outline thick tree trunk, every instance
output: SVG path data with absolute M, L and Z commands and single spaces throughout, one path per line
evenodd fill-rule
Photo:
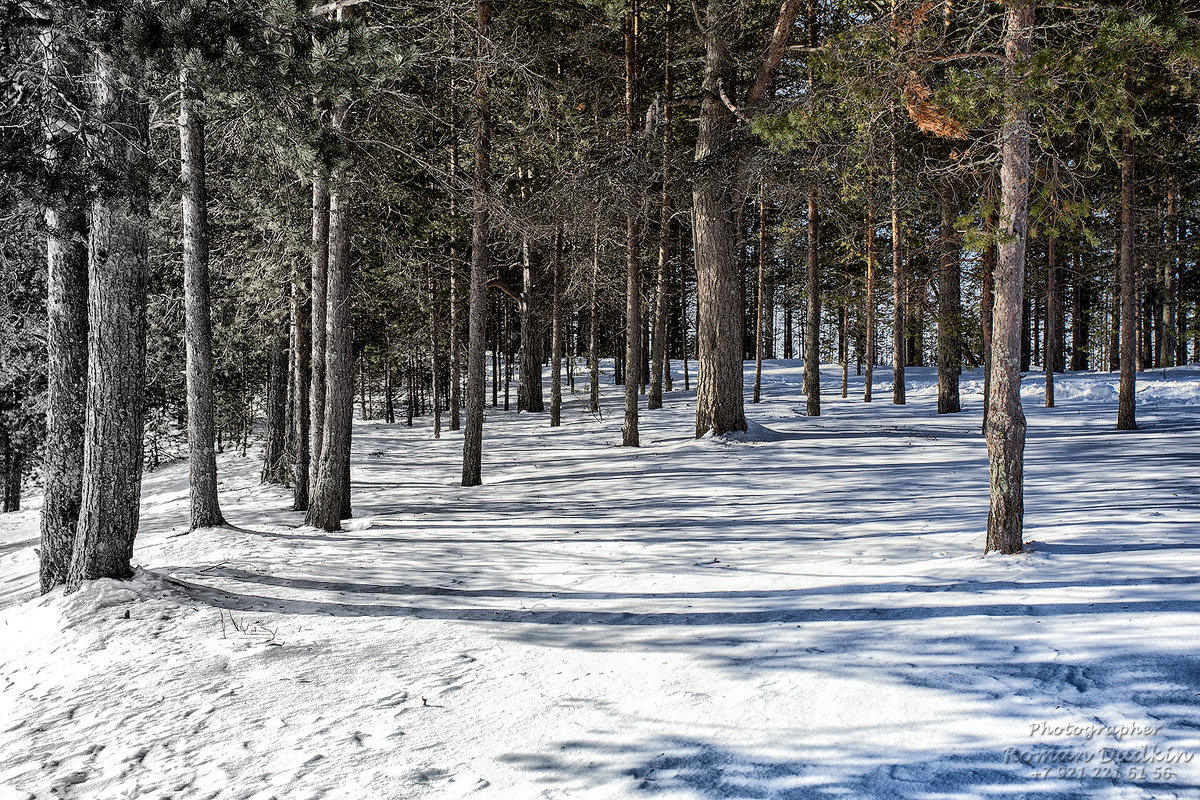
M 330 180 L 329 245 L 325 323 L 324 414 L 315 489 L 311 494 L 305 524 L 329 531 L 341 530 L 341 519 L 350 517 L 350 499 L 348 493 L 348 476 L 351 447 L 354 389 L 352 338 L 350 251 L 351 200 L 347 167 L 344 161 L 335 167 Z M 333 111 L 333 130 L 341 138 L 345 138 L 348 129 L 347 109 L 344 103 Z
M 309 465 L 307 510 L 316 489 L 318 467 L 322 453 L 326 389 L 326 340 L 328 297 L 328 272 L 330 249 L 330 202 L 328 180 L 323 167 L 318 167 L 313 176 L 312 242 L 311 265 L 311 352 Z
M 1121 201 L 1120 320 L 1120 369 L 1117 430 L 1136 430 L 1135 407 L 1135 397 L 1136 317 L 1138 305 L 1136 299 L 1136 277 L 1134 255 L 1134 244 L 1135 154 L 1131 130 L 1127 126 L 1122 132 Z
M 138 526 L 143 453 L 146 322 L 148 195 L 148 107 L 142 95 L 144 65 L 102 49 L 95 57 L 95 105 L 100 124 L 96 145 L 98 156 L 121 177 L 106 184 L 93 200 L 89 241 L 89 328 L 87 408 L 84 435 L 81 509 L 67 582 L 68 591 L 77 590 L 83 581 L 98 578 L 128 579 L 132 576 L 131 557 Z
M 1007 85 L 1005 93 L 1005 118 L 1001 133 L 1001 193 L 999 257 L 995 279 L 995 300 L 991 382 L 987 390 L 991 393 L 986 435 L 989 458 L 991 498 L 985 552 L 1017 553 L 1023 549 L 1023 457 L 1026 427 L 1020 400 L 1020 336 L 1028 219 L 1030 164 L 1029 90 L 1024 80 L 1031 53 L 1034 10 L 1031 0 L 1008 0 L 1006 17 L 1005 60 Z
M 806 412 L 808 416 L 820 416 L 820 364 L 819 359 L 821 303 L 820 269 L 819 265 L 820 219 L 816 186 L 810 186 L 808 193 L 808 254 L 806 270 L 806 318 L 803 384 L 806 397 Z
M 477 19 L 476 38 L 477 49 L 475 94 L 477 131 L 474 158 L 473 193 L 472 256 L 468 300 L 468 325 L 467 396 L 463 459 L 462 486 L 481 485 L 482 436 L 483 432 L 486 359 L 486 291 L 488 260 L 491 126 L 490 99 L 490 80 L 491 0 L 476 0 Z
M 959 389 L 962 350 L 961 331 L 961 283 L 959 249 L 954 228 L 955 212 L 953 188 L 947 183 L 943 183 L 940 194 L 941 218 L 940 237 L 941 241 L 940 264 L 938 283 L 939 312 L 938 319 L 938 414 L 961 412 Z
M 181 146 L 182 230 L 186 327 L 186 369 L 190 482 L 190 527 L 194 529 L 215 527 L 224 523 L 218 502 L 215 453 L 212 337 L 209 292 L 208 230 L 205 151 L 205 121 L 193 106 L 201 97 L 191 72 L 185 68 L 180 71 L 180 102 L 179 125 Z
M 907 311 L 904 303 L 906 291 L 903 269 L 902 246 L 902 233 L 899 198 L 898 161 L 895 142 L 893 139 L 890 168 L 891 196 L 891 215 L 893 286 L 893 404 L 902 405 L 906 404 L 905 366 L 907 362 L 906 341 L 906 327 Z
M 46 165 L 55 180 L 55 190 L 50 195 L 44 212 L 47 234 L 47 349 L 46 434 L 42 464 L 44 495 L 41 522 L 40 587 L 43 594 L 66 582 L 79 518 L 83 476 L 82 470 L 87 389 L 88 347 L 88 256 L 85 244 L 88 233 L 83 192 L 65 174 L 72 161 L 71 145 L 73 127 L 68 120 L 69 109 L 56 104 L 51 105 L 47 122 Z M 80 68 L 52 30 L 43 35 L 44 58 L 49 81 L 70 81 Z
M 864 402 L 872 402 L 873 378 L 873 368 L 876 358 L 877 345 L 876 340 L 877 328 L 875 290 L 875 228 L 874 183 L 868 189 L 868 202 L 866 216 L 866 279 L 864 303 L 865 307 L 866 331 L 864 391 Z
M 698 315 L 697 341 L 699 369 L 696 406 L 696 437 L 701 437 L 710 431 L 717 435 L 745 430 L 742 361 L 743 312 L 739 304 L 741 275 L 734 248 L 739 234 L 734 226 L 735 188 L 738 172 L 736 159 L 729 151 L 734 122 L 732 113 L 720 98 L 721 89 L 730 90 L 735 76 L 735 65 L 730 46 L 735 37 L 735 4 L 730 0 L 708 0 L 705 33 L 706 52 L 695 156 L 697 174 L 693 185 L 694 245 Z

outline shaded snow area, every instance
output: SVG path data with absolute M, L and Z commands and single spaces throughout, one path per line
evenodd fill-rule
M 586 414 L 582 381 L 555 431 L 545 417 L 488 411 L 482 488 L 460 488 L 461 438 L 431 439 L 429 419 L 413 429 L 367 422 L 354 429 L 354 517 L 339 534 L 304 528 L 284 489 L 257 485 L 258 461 L 222 455 L 222 502 L 234 529 L 186 533 L 186 464 L 147 474 L 134 582 L 98 581 L 72 596 L 34 597 L 36 514 L 5 515 L 0 525 L 0 799 L 14 798 L 922 798 L 1200 798 L 1200 368 L 1139 375 L 1139 431 L 1115 432 L 1115 375 L 1091 373 L 1057 377 L 1058 409 L 1040 409 L 1041 375 L 1027 376 L 1026 535 L 1032 550 L 1016 557 L 982 556 L 988 497 L 977 371 L 963 376 L 965 414 L 937 416 L 933 370 L 910 369 L 909 406 L 891 406 L 890 370 L 880 369 L 874 404 L 861 403 L 862 378 L 852 379 L 850 400 L 837 398 L 840 368 L 826 371 L 821 418 L 804 417 L 799 362 L 770 362 L 764 369 L 764 404 L 746 407 L 752 430 L 740 437 L 692 439 L 694 393 L 672 393 L 663 412 L 642 412 L 642 449 L 620 449 L 620 387 L 606 387 L 603 421 Z

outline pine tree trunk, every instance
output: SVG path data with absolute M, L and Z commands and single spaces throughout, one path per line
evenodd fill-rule
M 459 279 L 460 255 L 458 244 L 458 191 L 456 186 L 459 167 L 459 144 L 456 84 L 451 80 L 451 144 L 450 177 L 453 188 L 450 193 L 451 236 L 449 282 L 450 329 L 449 334 L 449 406 L 450 414 L 449 427 L 452 432 L 460 429 L 460 409 L 462 405 L 461 324 L 461 307 Z
M 670 161 L 673 106 L 670 101 L 673 90 L 671 63 L 673 45 L 672 0 L 666 0 L 664 11 L 665 40 L 663 46 L 663 99 L 661 149 L 662 188 L 660 202 L 658 270 L 655 294 L 651 373 L 648 397 L 648 410 L 662 409 L 663 400 L 664 378 L 669 392 L 671 381 L 667 329 L 669 313 L 670 232 L 673 200 L 670 191 Z
M 957 413 L 961 410 L 959 390 L 959 379 L 961 371 L 961 282 L 959 252 L 954 228 L 955 214 L 953 188 L 947 183 L 943 183 L 940 194 L 941 218 L 940 238 L 941 242 L 940 265 L 938 280 L 939 313 L 938 322 L 938 414 Z
M 332 172 L 329 190 L 329 243 L 325 316 L 324 413 L 321 437 L 320 457 L 317 463 L 315 490 L 311 494 L 305 524 L 328 531 L 341 530 L 341 519 L 349 517 L 348 475 L 351 447 L 354 389 L 352 337 L 350 250 L 351 202 L 347 165 L 342 161 Z M 343 102 L 333 111 L 333 131 L 343 141 L 348 129 L 347 107 Z
M 311 280 L 311 352 L 309 465 L 307 510 L 315 493 L 322 450 L 326 391 L 326 341 L 328 298 L 328 273 L 330 250 L 330 201 L 327 175 L 321 166 L 314 171 L 313 182 Z
M 997 257 L 998 214 L 994 209 L 988 211 L 986 218 L 987 231 L 989 239 L 982 256 L 982 281 L 980 307 L 981 330 L 983 347 L 984 373 L 983 412 L 983 429 L 985 433 L 990 404 L 990 382 L 993 334 L 994 284 L 994 275 Z
M 472 256 L 468 300 L 468 324 L 467 395 L 463 458 L 462 485 L 468 487 L 482 484 L 481 470 L 486 368 L 486 291 L 488 260 L 491 126 L 490 81 L 491 0 L 476 0 L 477 17 L 476 38 L 477 50 L 475 95 L 477 128 L 474 158 L 473 193 Z
M 877 343 L 876 338 L 877 331 L 875 285 L 875 227 L 874 182 L 868 187 L 868 202 L 866 216 L 866 279 L 864 303 L 865 307 L 866 329 L 864 390 L 864 402 L 872 402 L 873 379 L 873 368 L 876 358 Z
M 95 144 L 97 155 L 121 177 L 111 182 L 93 199 L 88 251 L 89 299 L 89 327 L 87 407 L 84 435 L 81 509 L 67 582 L 69 592 L 79 588 L 82 581 L 98 578 L 129 579 L 132 575 L 131 558 L 139 521 L 143 447 L 145 382 L 148 198 L 148 108 L 141 92 L 145 67 L 135 60 L 101 49 L 95 56 L 95 106 L 100 125 Z
M 625 410 L 621 445 L 629 447 L 639 446 L 638 392 L 641 379 L 640 373 L 642 364 L 640 249 L 640 218 L 633 199 L 629 199 L 630 207 L 626 213 L 626 295 L 625 390 Z M 625 89 L 626 146 L 632 157 L 637 126 L 636 98 L 637 90 L 638 0 L 629 0 L 630 7 L 626 15 L 624 35 L 625 53 Z
M 1052 233 L 1047 240 L 1047 297 L 1044 366 L 1045 374 L 1045 407 L 1054 408 L 1054 375 L 1058 345 L 1058 318 L 1059 312 L 1057 296 L 1058 290 L 1058 283 L 1056 259 L 1056 238 Z
M 1071 357 L 1069 363 L 1069 370 L 1076 371 L 1087 369 L 1087 346 L 1084 322 L 1084 290 L 1085 284 L 1082 274 L 1082 263 L 1081 254 L 1077 249 L 1073 255 L 1071 346 Z
M 1137 312 L 1134 249 L 1135 154 L 1131 130 L 1127 126 L 1122 132 L 1121 203 L 1120 318 L 1120 369 L 1117 430 L 1136 430 L 1135 399 L 1136 316 Z M 1130 79 L 1127 71 L 1126 81 L 1128 86 Z
M 545 411 L 542 387 L 541 344 L 540 306 L 539 297 L 541 288 L 538 272 L 538 257 L 529 238 L 525 236 L 522 243 L 523 259 L 522 272 L 523 294 L 519 304 L 520 320 L 520 339 L 518 363 L 518 411 L 541 413 Z
M 765 233 L 767 217 L 765 199 L 765 181 L 760 178 L 759 207 L 759 240 L 758 244 L 757 301 L 755 333 L 755 373 L 753 389 L 753 403 L 758 404 L 761 399 L 762 364 L 764 356 L 764 323 L 766 279 L 766 237 Z
M 811 417 L 820 416 L 820 346 L 821 292 L 819 258 L 820 234 L 820 217 L 815 186 L 810 186 L 808 193 L 808 253 L 806 271 L 806 317 L 803 384 L 806 397 L 806 414 Z
M 895 141 L 893 139 L 890 165 L 891 201 L 892 260 L 893 272 L 893 405 L 904 405 L 906 401 L 905 366 L 907 361 L 906 342 L 906 322 L 907 313 L 904 302 L 906 290 L 903 269 L 902 246 L 902 234 L 899 199 L 898 160 Z
M 281 324 L 281 329 L 271 342 L 266 385 L 266 435 L 264 451 L 264 461 L 261 477 L 262 483 L 285 485 L 289 477 L 290 469 L 286 447 L 287 426 L 288 339 L 285 328 Z
M 590 287 L 589 310 L 589 333 L 588 356 L 589 378 L 589 411 L 594 415 L 600 414 L 599 364 L 599 324 L 598 289 L 600 262 L 600 247 L 599 222 L 594 229 L 593 246 L 593 269 Z
M 224 523 L 218 502 L 214 436 L 214 404 L 212 338 L 209 292 L 209 274 L 205 144 L 205 121 L 193 106 L 202 98 L 191 72 L 185 68 L 180 71 L 180 105 L 179 124 L 181 147 L 182 231 L 186 320 L 186 369 L 190 482 L 190 527 L 194 529 L 215 527 Z
M 696 406 L 696 438 L 711 431 L 716 435 L 745 430 L 742 359 L 743 310 L 738 304 L 741 275 L 734 248 L 739 234 L 733 225 L 738 170 L 735 158 L 728 151 L 735 118 L 719 97 L 722 88 L 732 86 L 736 67 L 731 51 L 734 32 L 735 5 L 731 0 L 708 0 L 705 33 L 706 52 L 695 156 L 697 173 L 693 186 L 694 250 L 698 314 L 697 343 L 699 369 Z
M 434 277 L 431 270 L 429 278 L 429 349 L 433 419 L 433 439 L 441 439 L 442 386 L 438 353 L 440 334 L 437 311 L 437 295 Z
M 562 296 L 564 244 L 563 226 L 561 222 L 556 225 L 555 250 L 552 274 L 552 299 L 551 358 L 552 364 L 551 389 L 550 427 L 557 427 L 561 425 L 562 392 L 562 365 L 564 353 Z
M 41 522 L 40 587 L 43 594 L 66 582 L 77 528 L 81 502 L 83 448 L 87 390 L 88 344 L 88 263 L 85 243 L 88 233 L 83 192 L 65 175 L 72 164 L 73 127 L 68 118 L 72 110 L 55 102 L 48 109 L 45 165 L 55 180 L 55 190 L 49 196 L 44 212 L 47 235 L 47 348 L 46 433 L 42 463 L 44 495 Z M 81 67 L 74 52 L 58 40 L 54 30 L 42 34 L 46 78 L 54 83 L 71 81 Z
M 310 398 L 312 339 L 310 294 L 311 296 L 311 270 L 297 265 L 292 286 L 292 311 L 295 334 L 291 362 L 293 371 L 294 401 L 292 412 L 292 429 L 294 466 L 293 479 L 293 510 L 306 511 L 309 503 L 310 438 Z
M 1006 4 L 1005 65 L 1006 70 L 1005 118 L 1001 133 L 1001 193 L 999 257 L 995 279 L 995 299 L 991 382 L 987 388 L 991 395 L 986 435 L 989 456 L 991 497 L 985 552 L 1017 553 L 1023 549 L 1023 460 L 1026 426 L 1020 400 L 1020 376 L 1019 363 L 1029 199 L 1030 160 L 1029 89 L 1024 83 L 1032 48 L 1034 9 L 1031 0 L 1009 0 Z

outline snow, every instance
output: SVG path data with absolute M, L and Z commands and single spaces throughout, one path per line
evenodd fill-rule
M 1200 600 L 1200 368 L 1139 374 L 1139 431 L 1115 431 L 1115 376 L 1103 372 L 1057 375 L 1055 409 L 1041 409 L 1042 375 L 1029 374 L 1022 389 L 1028 418 L 1025 555 L 981 555 L 987 508 L 987 459 L 980 426 L 979 372 L 963 375 L 964 414 L 938 417 L 934 370 L 908 370 L 908 406 L 891 406 L 890 370 L 878 369 L 873 404 L 861 403 L 862 378 L 851 378 L 851 398 L 839 398 L 840 367 L 827 368 L 820 418 L 805 418 L 798 361 L 764 365 L 764 403 L 746 406 L 751 429 L 745 435 L 693 440 L 694 393 L 672 392 L 663 411 L 641 412 L 643 449 L 620 449 L 620 388 L 607 386 L 602 422 L 586 413 L 584 393 L 569 399 L 561 429 L 547 429 L 547 417 L 488 411 L 482 488 L 460 488 L 461 440 L 453 433 L 360 421 L 355 429 L 354 517 L 339 534 L 304 528 L 284 489 L 259 486 L 256 459 L 222 455 L 222 506 L 237 528 L 186 532 L 186 464 L 147 474 L 133 582 L 97 581 L 73 595 L 36 596 L 36 510 L 0 516 L 0 798 L 626 798 L 1200 798 Z

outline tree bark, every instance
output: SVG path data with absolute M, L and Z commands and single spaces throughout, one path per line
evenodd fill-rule
M 673 47 L 672 0 L 665 0 L 665 38 L 663 46 L 663 108 L 660 164 L 662 181 L 660 204 L 658 269 L 654 303 L 654 314 L 651 373 L 648 397 L 648 410 L 662 409 L 664 376 L 669 391 L 670 377 L 667 329 L 669 310 L 670 231 L 673 201 L 670 190 L 670 170 L 672 107 L 673 78 L 671 64 Z
M 1136 276 L 1134 256 L 1135 214 L 1135 153 L 1131 129 L 1127 126 L 1122 131 L 1121 197 L 1120 326 L 1120 369 L 1117 430 L 1136 430 L 1135 401 L 1136 318 L 1138 305 L 1136 301 Z M 1127 68 L 1126 79 L 1127 102 L 1131 77 Z
M 945 181 L 940 190 L 941 222 L 940 231 L 941 247 L 938 286 L 939 311 L 938 322 L 938 414 L 957 413 L 961 411 L 959 388 L 962 349 L 961 334 L 961 283 L 959 251 L 954 228 L 955 213 L 953 188 Z
M 875 205 L 874 182 L 868 188 L 866 219 L 866 278 L 864 298 L 866 327 L 864 393 L 863 402 L 872 402 L 873 379 L 873 368 L 876 358 L 877 343 L 876 338 L 877 329 L 875 287 Z
M 893 286 L 893 404 L 902 405 L 906 404 L 905 367 L 907 361 L 906 342 L 906 325 L 907 311 L 905 305 L 905 283 L 903 269 L 902 246 L 902 233 L 899 198 L 898 161 L 895 142 L 893 139 L 890 168 L 891 194 L 891 215 Z
M 739 234 L 734 226 L 735 187 L 738 172 L 736 158 L 729 152 L 735 117 L 720 97 L 722 89 L 732 87 L 736 68 L 730 45 L 736 37 L 736 4 L 730 0 L 709 0 L 705 30 L 705 61 L 695 159 L 697 174 L 693 184 L 694 244 L 698 314 L 697 342 L 699 369 L 696 406 L 696 438 L 711 432 L 718 435 L 745 430 L 742 361 L 742 309 L 738 306 L 740 273 L 734 248 Z
M 999 262 L 995 277 L 995 301 L 991 380 L 988 389 L 991 395 L 986 435 L 989 458 L 991 498 L 985 552 L 996 550 L 1007 555 L 1023 550 L 1023 460 L 1026 426 L 1020 400 L 1020 373 L 1021 321 L 1028 218 L 1030 163 L 1029 91 L 1024 78 L 1032 50 L 1033 5 L 1031 0 L 1008 0 L 1006 7 L 1005 62 L 1005 118 L 1001 133 L 1001 192 Z
M 181 148 L 182 230 L 186 327 L 186 369 L 190 482 L 190 525 L 192 529 L 209 528 L 224 524 L 218 501 L 215 453 L 212 336 L 209 291 L 208 231 L 205 149 L 205 120 L 195 106 L 202 98 L 191 71 L 184 67 L 180 72 L 180 101 L 179 124 Z
M 994 208 L 990 208 L 986 216 L 988 240 L 982 256 L 982 281 L 980 307 L 981 329 L 983 348 L 984 371 L 983 412 L 983 430 L 985 434 L 990 405 L 990 383 L 993 337 L 994 277 L 998 251 L 998 214 Z
M 293 480 L 293 510 L 306 511 L 309 504 L 310 439 L 310 399 L 312 340 L 311 311 L 311 269 L 298 265 L 293 279 L 292 292 L 292 311 L 295 334 L 293 341 L 294 352 L 291 360 L 293 373 L 294 401 L 292 412 L 292 429 L 294 465 Z
M 806 414 L 811 417 L 820 416 L 820 347 L 821 291 L 819 257 L 820 231 L 820 218 L 816 186 L 810 186 L 808 193 L 808 253 L 806 271 L 806 318 L 803 384 L 806 401 Z
M 328 275 L 330 240 L 330 201 L 327 175 L 323 167 L 318 167 L 313 174 L 312 242 L 311 267 L 311 352 L 309 466 L 306 511 L 316 490 L 318 466 L 321 458 L 325 412 L 326 380 L 326 339 L 328 296 Z
M 638 392 L 641 381 L 642 354 L 641 311 L 640 218 L 636 201 L 630 197 L 626 217 L 626 301 L 625 384 L 625 411 L 622 432 L 622 446 L 635 447 L 640 445 L 638 425 Z M 626 143 L 629 156 L 632 159 L 636 145 L 637 115 L 637 54 L 639 17 L 637 0 L 630 0 L 630 7 L 626 15 L 624 32 L 626 89 L 625 96 Z
M 1045 377 L 1045 407 L 1054 408 L 1054 375 L 1058 345 L 1058 321 L 1059 317 L 1058 296 L 1058 282 L 1056 258 L 1056 237 L 1052 232 L 1047 239 L 1047 294 L 1044 365 Z
M 315 490 L 311 494 L 305 524 L 329 531 L 341 530 L 341 520 L 350 516 L 350 499 L 348 493 L 348 478 L 352 430 L 354 387 L 352 336 L 350 253 L 351 202 L 348 169 L 344 157 L 331 174 L 329 198 L 329 248 L 325 318 L 325 335 L 324 412 Z M 333 111 L 333 131 L 344 143 L 348 131 L 348 109 L 344 101 Z
M 40 587 L 43 594 L 66 582 L 79 518 L 83 477 L 82 470 L 87 389 L 88 347 L 88 256 L 85 244 L 88 233 L 83 192 L 65 175 L 73 157 L 70 150 L 72 127 L 67 120 L 68 109 L 53 104 L 47 122 L 46 165 L 55 182 L 44 212 L 47 231 L 47 397 L 46 435 L 42 465 L 44 497 L 41 521 Z M 47 77 L 51 80 L 70 80 L 78 69 L 52 31 L 43 36 Z
M 429 278 L 429 349 L 433 421 L 433 439 L 441 439 L 442 386 L 440 372 L 440 362 L 438 356 L 438 349 L 440 342 L 440 333 L 438 321 L 436 284 L 431 270 Z
M 766 280 L 766 225 L 767 219 L 765 189 L 765 179 L 760 179 L 759 206 L 759 240 L 758 244 L 757 299 L 755 335 L 755 373 L 753 389 L 753 403 L 758 404 L 761 399 L 762 364 L 764 356 L 764 323 Z
M 271 340 L 266 386 L 266 433 L 263 467 L 261 477 L 262 482 L 268 484 L 286 484 L 290 471 L 286 446 L 287 428 L 288 338 L 285 325 L 278 323 L 280 330 Z
M 476 58 L 476 140 L 474 156 L 473 196 L 472 256 L 468 301 L 469 315 L 466 416 L 464 434 L 462 485 L 467 487 L 481 485 L 482 436 L 483 432 L 486 360 L 486 291 L 488 260 L 491 126 L 490 83 L 491 0 L 477 0 Z
M 100 125 L 96 146 L 100 158 L 121 176 L 105 185 L 93 200 L 89 241 L 89 327 L 87 409 L 84 435 L 81 509 L 67 582 L 68 591 L 77 590 L 83 581 L 99 578 L 127 579 L 132 577 L 131 557 L 138 526 L 143 453 L 146 323 L 148 196 L 148 108 L 142 93 L 144 66 L 134 58 L 120 57 L 103 47 L 95 56 L 95 106 Z
M 550 427 L 557 427 L 561 425 L 562 392 L 562 381 L 561 377 L 563 356 L 562 303 L 562 282 L 564 243 L 563 225 L 560 221 L 556 227 L 554 260 L 552 270 L 552 299 L 551 360 L 552 364 L 551 389 Z

